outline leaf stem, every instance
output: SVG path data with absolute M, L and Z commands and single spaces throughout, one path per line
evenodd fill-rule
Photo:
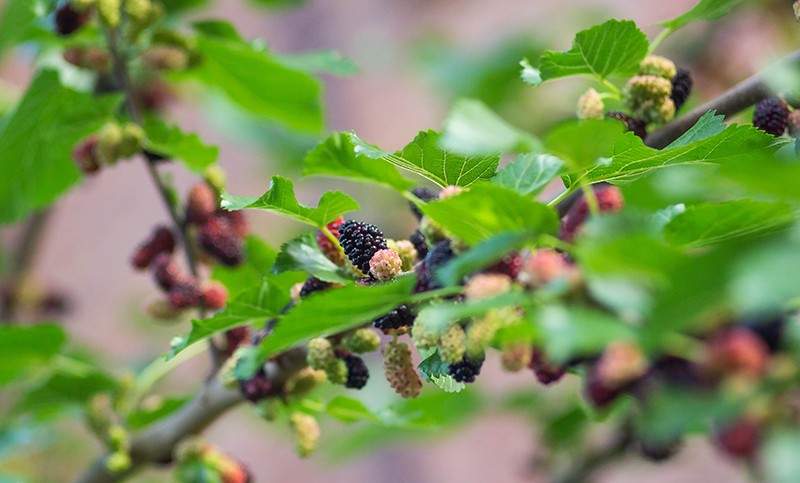
M 651 42 L 648 51 L 648 55 L 653 53 L 660 45 L 660 44 L 674 32 L 674 30 L 668 27 L 662 30 Z

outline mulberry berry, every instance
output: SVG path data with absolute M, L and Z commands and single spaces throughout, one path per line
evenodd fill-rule
M 524 262 L 523 268 L 519 278 L 522 283 L 529 286 L 542 286 L 558 279 L 573 279 L 577 275 L 575 267 L 568 261 L 563 254 L 551 249 L 539 249 L 528 256 Z
M 378 318 L 373 321 L 374 327 L 386 333 L 402 329 L 405 329 L 413 325 L 416 316 L 410 308 L 406 305 L 400 305 L 385 315 Z
M 605 407 L 615 400 L 623 391 L 623 387 L 612 387 L 608 385 L 603 381 L 598 372 L 596 366 L 593 366 L 588 369 L 584 382 L 584 393 L 586 397 L 591 403 L 597 407 Z
M 343 254 L 337 246 L 321 231 L 317 231 L 316 236 L 316 243 L 324 255 L 331 261 L 340 266 L 344 264 L 344 258 Z M 341 226 L 344 222 L 343 217 L 338 217 L 337 219 L 327 224 L 328 231 L 337 239 L 339 239 Z
M 143 270 L 152 264 L 156 257 L 162 254 L 170 254 L 174 251 L 175 245 L 175 240 L 171 230 L 164 226 L 158 226 L 153 232 L 150 237 L 138 247 L 131 260 L 132 265 L 137 269 Z
M 775 136 L 779 136 L 783 135 L 787 128 L 790 114 L 789 108 L 785 101 L 777 97 L 771 97 L 761 101 L 756 105 L 753 120 L 753 125 L 759 129 Z
M 357 353 L 365 353 L 374 351 L 378 349 L 380 345 L 380 336 L 373 329 L 363 328 L 357 330 L 350 334 L 344 339 L 343 344 L 350 351 Z
M 182 281 L 172 286 L 168 293 L 168 299 L 171 305 L 177 309 L 184 309 L 197 306 L 200 304 L 202 297 L 202 293 L 197 285 L 197 283 L 193 281 Z
M 217 196 L 213 189 L 206 183 L 197 183 L 190 191 L 187 197 L 186 212 L 186 218 L 187 222 L 197 224 L 203 223 L 212 216 L 213 216 L 217 208 Z
M 757 422 L 747 418 L 743 418 L 719 430 L 716 435 L 716 440 L 721 449 L 731 456 L 736 458 L 747 459 L 752 458 L 755 454 L 759 446 L 761 434 L 760 426 Z
M 402 272 L 402 261 L 399 255 L 393 250 L 387 248 L 377 251 L 371 258 L 369 262 L 369 273 L 377 280 L 382 281 L 391 280 Z
M 562 239 L 569 242 L 573 241 L 577 235 L 579 230 L 587 219 L 590 213 L 589 205 L 584 195 L 571 207 L 563 219 L 560 234 Z M 594 192 L 598 206 L 598 210 L 602 213 L 612 213 L 620 211 L 623 208 L 624 202 L 621 191 L 617 187 L 610 185 L 600 185 L 592 187 Z
M 673 61 L 665 57 L 654 55 L 649 55 L 640 62 L 639 73 L 643 75 L 652 75 L 672 80 L 677 74 L 677 69 Z
M 518 372 L 528 366 L 531 360 L 532 351 L 529 345 L 522 343 L 514 343 L 504 346 L 501 355 L 501 362 L 504 369 L 509 372 Z
M 734 328 L 721 333 L 713 338 L 709 343 L 709 369 L 716 373 L 731 374 L 752 377 L 757 377 L 766 371 L 769 355 L 769 350 L 766 344 L 754 333 L 750 330 L 745 328 Z
M 416 250 L 418 259 L 424 259 L 428 253 L 428 247 L 425 236 L 420 232 L 422 231 L 416 230 L 409 238 L 409 240 L 412 244 Z
M 682 68 L 678 68 L 676 73 L 672 80 L 672 85 L 671 98 L 675 105 L 676 110 L 678 110 L 683 106 L 690 96 L 693 86 L 693 80 L 689 70 Z
M 412 192 L 416 197 L 425 202 L 427 202 L 435 199 L 439 196 L 434 191 L 428 188 L 421 187 L 419 188 L 415 188 Z M 412 202 L 410 202 L 409 205 L 412 212 L 417 219 L 418 220 L 422 220 L 423 214 L 416 205 Z
M 365 363 L 361 357 L 349 354 L 342 357 L 347 367 L 347 378 L 345 383 L 345 387 L 353 389 L 362 389 L 366 384 L 369 377 L 369 372 Z
M 484 316 L 473 321 L 468 327 L 466 335 L 466 352 L 469 357 L 473 359 L 477 359 L 482 358 L 486 348 L 490 345 L 500 327 L 507 324 L 508 317 L 515 317 L 516 315 L 512 309 L 497 309 L 489 312 Z
M 603 117 L 605 108 L 603 100 L 599 93 L 595 89 L 590 88 L 578 99 L 577 116 L 580 119 L 602 119 Z
M 531 354 L 531 359 L 528 367 L 533 371 L 537 379 L 541 384 L 548 385 L 558 381 L 564 376 L 566 371 L 563 367 L 557 366 L 548 361 L 544 353 L 540 350 L 534 349 Z
M 220 216 L 216 216 L 209 219 L 201 225 L 198 236 L 198 240 L 201 246 L 207 253 L 215 258 L 224 265 L 231 266 L 239 265 L 242 261 L 244 256 L 242 240 L 233 230 L 227 220 Z
M 401 266 L 402 271 L 410 271 L 416 263 L 418 259 L 418 254 L 414 245 L 409 240 L 398 240 L 400 241 L 387 240 L 387 246 L 392 250 L 396 252 L 400 258 L 402 263 Z
M 239 211 L 217 210 L 217 216 L 219 216 L 226 220 L 233 231 L 239 238 L 245 238 L 249 232 L 249 225 L 243 211 Z
M 401 396 L 405 398 L 413 398 L 420 394 L 422 387 L 422 382 L 414 367 L 409 347 L 405 344 L 396 340 L 388 343 L 384 351 L 384 368 L 386 378 L 392 388 Z
M 363 273 L 369 273 L 370 268 L 369 263 L 372 257 L 380 250 L 387 249 L 386 240 L 382 232 L 374 225 L 366 223 L 349 220 L 340 227 L 340 242 L 344 250 L 345 254 L 353 265 Z
M 276 394 L 276 391 L 273 383 L 262 370 L 249 379 L 239 382 L 240 391 L 244 398 L 254 403 Z
M 59 7 L 55 13 L 55 29 L 58 34 L 62 36 L 68 36 L 75 32 L 85 25 L 89 18 L 90 10 L 86 9 L 82 11 L 77 8 L 68 2 Z
M 236 349 L 250 338 L 250 328 L 247 325 L 238 327 L 227 330 L 225 333 L 225 353 L 228 357 L 232 355 Z
M 173 260 L 169 254 L 163 253 L 156 257 L 152 264 L 152 271 L 154 279 L 158 286 L 165 291 L 169 291 L 176 285 L 180 283 L 186 278 L 180 269 L 177 263 Z
M 441 288 L 441 284 L 435 279 L 436 270 L 452 259 L 456 255 L 453 251 L 449 240 L 445 240 L 436 244 L 429 252 L 423 261 L 416 267 L 417 283 L 415 291 L 420 292 Z
M 524 258 L 519 252 L 514 252 L 504 257 L 499 261 L 487 269 L 486 272 L 491 273 L 497 273 L 506 275 L 513 280 L 516 280 L 523 266 Z
M 596 365 L 598 377 L 602 380 L 604 385 L 612 387 L 620 387 L 641 377 L 647 370 L 647 361 L 639 347 L 633 343 L 620 341 L 612 343 L 606 347 Z
M 304 298 L 316 292 L 322 291 L 328 289 L 332 284 L 328 282 L 323 281 L 314 277 L 309 277 L 303 284 L 301 288 L 299 294 L 300 298 Z
M 439 342 L 439 353 L 443 361 L 449 363 L 453 364 L 457 363 L 463 359 L 466 349 L 466 334 L 461 325 L 456 323 L 450 326 L 442 335 Z
M 347 364 L 342 360 L 337 358 L 332 345 L 329 340 L 322 338 L 315 338 L 308 343 L 307 350 L 308 348 L 307 359 L 308 363 L 312 368 L 324 371 L 331 383 L 338 384 L 344 384 L 347 380 Z
M 511 280 L 507 275 L 489 273 L 491 274 L 479 274 L 474 276 L 470 279 L 465 287 L 465 295 L 468 300 L 475 300 L 489 298 L 500 295 L 511 290 Z
M 202 294 L 202 306 L 211 310 L 218 310 L 223 308 L 227 301 L 228 293 L 225 287 L 221 284 L 216 282 L 212 282 L 203 287 Z
M 298 412 L 293 412 L 290 417 L 290 422 L 296 441 L 298 454 L 302 457 L 309 457 L 316 449 L 321 434 L 319 424 L 315 418 L 309 414 Z
M 72 153 L 72 156 L 78 166 L 84 174 L 89 175 L 96 174 L 101 169 L 101 164 L 96 151 L 98 144 L 98 137 L 95 135 L 91 135 L 77 144 Z
M 473 383 L 478 375 L 479 375 L 483 364 L 483 359 L 476 360 L 472 360 L 469 358 L 465 358 L 455 364 L 451 364 L 449 368 L 449 374 L 458 382 Z
M 627 131 L 631 132 L 643 140 L 647 137 L 646 122 L 640 119 L 632 117 L 624 113 L 616 111 L 606 113 L 606 118 L 615 119 L 625 124 Z

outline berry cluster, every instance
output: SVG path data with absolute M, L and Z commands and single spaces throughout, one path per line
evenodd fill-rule
M 627 130 L 644 139 L 649 125 L 663 124 L 670 121 L 685 103 L 691 93 L 693 83 L 690 71 L 678 67 L 670 60 L 661 56 L 649 55 L 641 62 L 637 75 L 629 79 L 622 94 L 622 101 L 629 112 L 606 111 L 605 101 L 606 97 L 618 97 L 616 93 L 601 94 L 596 89 L 589 89 L 578 99 L 577 116 L 581 119 L 601 119 L 605 117 L 622 121 Z

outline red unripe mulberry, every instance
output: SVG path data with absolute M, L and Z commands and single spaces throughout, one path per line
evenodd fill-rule
M 571 242 L 578 235 L 579 230 L 588 218 L 590 214 L 590 208 L 585 196 L 581 196 L 569 210 L 562 220 L 561 230 L 560 235 L 563 240 Z M 621 191 L 617 187 L 610 185 L 593 186 L 593 189 L 597 202 L 599 212 L 604 213 L 611 213 L 620 211 L 623 207 L 624 203 L 623 197 Z
M 755 421 L 748 418 L 743 418 L 723 428 L 716 433 L 716 442 L 723 451 L 729 455 L 736 458 L 747 459 L 754 457 L 759 446 L 761 434 L 760 425 Z
M 201 246 L 208 254 L 216 259 L 221 263 L 228 266 L 235 266 L 241 263 L 244 257 L 242 240 L 234 231 L 231 226 L 223 216 L 214 216 L 201 225 L 198 236 L 198 240 Z
M 172 286 L 168 293 L 168 299 L 171 305 L 177 309 L 184 309 L 198 306 L 200 304 L 202 297 L 202 293 L 195 280 L 188 280 L 186 281 L 181 281 Z
M 152 264 L 156 257 L 162 254 L 170 254 L 174 251 L 175 245 L 175 240 L 171 230 L 165 226 L 157 226 L 149 238 L 138 247 L 133 256 L 131 262 L 133 266 L 137 269 L 143 270 Z
M 98 143 L 98 137 L 95 135 L 91 135 L 78 143 L 73 150 L 72 156 L 78 166 L 84 174 L 89 175 L 95 174 L 100 171 L 101 165 L 96 151 Z
M 187 197 L 186 212 L 186 218 L 187 222 L 197 224 L 202 223 L 214 215 L 217 208 L 217 195 L 213 189 L 205 183 L 197 183 L 190 191 Z
M 556 382 L 562 378 L 566 372 L 564 368 L 553 364 L 547 360 L 544 353 L 538 349 L 533 349 L 531 359 L 529 363 L 529 367 L 534 373 L 538 381 L 544 385 L 548 385 Z
M 157 256 L 152 265 L 152 271 L 154 279 L 158 286 L 164 290 L 169 291 L 178 284 L 184 281 L 185 277 L 177 263 L 172 258 L 169 254 L 164 253 Z
M 250 328 L 246 325 L 244 326 L 236 327 L 225 332 L 225 340 L 226 342 L 225 351 L 226 356 L 231 356 L 236 349 L 250 338 Z
M 715 336 L 709 343 L 708 364 L 712 372 L 745 376 L 750 377 L 757 377 L 765 372 L 769 356 L 769 349 L 762 339 L 749 329 L 743 328 L 735 328 L 723 332 Z
M 316 236 L 316 243 L 324 255 L 333 262 L 338 265 L 343 265 L 345 260 L 344 253 L 321 231 L 317 231 Z M 327 228 L 333 236 L 338 240 L 340 235 L 339 230 L 341 226 L 344 222 L 344 218 L 340 216 L 336 219 L 328 224 Z
M 241 238 L 246 237 L 249 233 L 249 225 L 243 211 L 235 211 L 217 210 L 218 215 L 223 217 L 229 224 L 234 233 Z
M 223 308 L 227 302 L 228 294 L 227 289 L 221 284 L 216 282 L 212 282 L 205 285 L 202 292 L 202 303 L 203 307 L 213 310 L 218 310 Z

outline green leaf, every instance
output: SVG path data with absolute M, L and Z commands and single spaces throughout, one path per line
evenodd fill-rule
M 625 324 L 614 317 L 598 311 L 581 308 L 570 308 L 558 306 L 548 306 L 540 311 L 536 317 L 535 322 L 541 330 L 542 341 L 548 357 L 556 363 L 563 363 L 575 357 L 596 355 L 610 343 L 616 341 L 635 339 L 635 332 L 633 328 Z
M 359 421 L 366 421 L 379 422 L 380 418 L 376 415 L 360 401 L 356 399 L 344 396 L 336 396 L 327 403 L 326 407 L 326 411 L 330 416 L 347 423 Z
M 209 37 L 218 37 L 224 39 L 245 43 L 247 41 L 242 38 L 234 25 L 227 21 L 216 19 L 210 19 L 192 22 L 192 27 L 195 31 Z
M 546 187 L 559 173 L 565 164 L 562 160 L 552 155 L 527 153 L 519 156 L 495 175 L 492 181 L 502 186 L 513 189 L 522 195 L 528 196 L 536 194 Z
M 723 241 L 740 237 L 763 234 L 786 226 L 796 218 L 795 210 L 787 204 L 747 200 L 736 200 L 718 203 L 705 203 L 691 206 L 671 220 L 665 227 L 665 237 L 670 243 L 695 247 L 719 243 Z
M 572 48 L 565 52 L 547 51 L 540 57 L 539 70 L 543 81 L 560 77 L 583 74 L 591 74 L 603 80 L 613 74 L 630 74 L 635 72 L 648 51 L 649 43 L 644 33 L 640 31 L 633 21 L 610 20 L 604 23 L 578 33 L 575 37 Z
M 770 243 L 749 252 L 737 252 L 733 268 L 727 290 L 728 296 L 721 298 L 730 300 L 736 310 L 742 313 L 770 313 L 785 310 L 787 304 L 800 295 L 800 288 L 795 282 L 795 275 L 800 269 L 800 246 L 791 238 L 787 241 Z
M 312 73 L 322 74 L 325 73 L 340 76 L 351 76 L 358 73 L 358 68 L 354 62 L 350 59 L 341 55 L 339 52 L 331 50 L 325 50 L 323 51 L 308 52 L 291 55 L 282 55 L 280 58 L 284 64 L 294 68 Z
M 459 284 L 467 274 L 473 273 L 500 260 L 511 251 L 521 247 L 527 242 L 534 238 L 530 233 L 504 233 L 486 240 L 458 256 L 439 269 L 436 273 L 437 278 L 446 286 L 453 286 Z
M 182 160 L 188 169 L 202 175 L 207 167 L 215 163 L 220 152 L 217 147 L 204 144 L 197 134 L 183 132 L 179 127 L 167 124 L 159 119 L 151 117 L 143 125 L 146 135 L 148 149 L 168 157 Z
M 457 393 L 462 391 L 466 388 L 466 384 L 456 381 L 453 376 L 449 374 L 449 365 L 442 360 L 437 350 L 423 360 L 418 367 L 419 372 L 428 380 L 445 392 L 450 393 Z
M 0 386 L 7 384 L 35 369 L 45 367 L 50 359 L 60 352 L 66 340 L 66 336 L 61 327 L 55 325 L 43 324 L 31 326 L 19 326 L 4 324 L 0 326 L 0 354 L 2 354 L 3 362 L 0 366 Z
M 37 14 L 37 8 L 45 9 L 42 3 L 31 0 L 7 0 L 3 6 L 2 17 L 0 17 L 0 56 L 7 49 L 17 43 L 27 38 L 31 33 L 39 17 Z
M 617 151 L 622 151 L 631 145 L 642 144 L 634 134 L 625 132 L 624 126 L 620 122 L 610 119 L 605 120 L 585 120 L 565 122 L 554 128 L 547 136 L 544 141 L 546 150 L 562 159 L 573 170 L 589 167 L 604 162 Z
M 313 234 L 304 234 L 284 244 L 281 249 L 275 262 L 274 271 L 278 273 L 289 271 L 303 271 L 314 277 L 324 281 L 345 284 L 353 281 L 352 276 L 331 261 L 320 251 Z
M 530 232 L 538 235 L 555 233 L 558 226 L 558 219 L 553 209 L 507 188 L 483 182 L 456 196 L 428 203 L 420 207 L 422 211 L 452 235 L 468 244 L 472 245 L 506 232 Z
M 310 208 L 302 205 L 296 200 L 293 184 L 289 179 L 279 176 L 274 176 L 268 191 L 260 197 L 250 197 L 234 196 L 224 192 L 222 199 L 222 208 L 232 211 L 248 208 L 259 209 L 281 214 L 318 228 L 322 228 L 342 214 L 360 209 L 358 203 L 347 194 L 336 191 L 326 192 L 320 199 L 316 208 Z
M 281 317 L 274 331 L 264 339 L 259 347 L 259 360 L 263 361 L 269 357 L 311 338 L 331 335 L 366 323 L 381 315 L 386 313 L 409 299 L 416 282 L 415 276 L 404 276 L 390 283 L 370 286 L 352 285 L 314 294 L 304 299 L 285 315 Z
M 480 101 L 468 99 L 458 100 L 446 119 L 440 145 L 447 151 L 467 155 L 482 155 L 512 152 L 526 152 L 536 149 L 540 143 L 535 137 L 510 125 L 496 114 Z
M 443 187 L 451 185 L 467 186 L 481 179 L 489 179 L 495 174 L 499 161 L 499 155 L 480 155 L 476 156 L 460 155 L 444 150 L 440 145 L 442 135 L 434 131 L 430 130 L 420 132 L 415 139 L 398 152 L 387 157 L 388 161 L 426 178 Z
M 714 136 L 682 146 L 658 150 L 645 146 L 638 138 L 629 135 L 619 139 L 613 147 L 612 153 L 608 159 L 595 164 L 579 175 L 571 176 L 572 184 L 583 182 L 594 183 L 602 181 L 610 181 L 632 179 L 657 169 L 678 165 L 715 164 L 726 164 L 746 160 L 762 159 L 772 154 L 779 146 L 771 135 L 747 125 L 732 125 Z
M 536 86 L 540 85 L 543 81 L 541 76 L 541 72 L 536 68 L 531 65 L 528 59 L 524 59 L 519 63 L 522 68 L 520 75 L 523 82 L 531 85 Z
M 323 127 L 323 115 L 321 103 L 321 87 L 318 81 L 306 72 L 286 65 L 278 58 L 249 44 L 236 40 L 215 36 L 199 35 L 197 39 L 198 50 L 202 56 L 201 64 L 187 74 L 212 88 L 221 90 L 229 99 L 245 110 L 261 117 L 279 122 L 290 128 L 300 131 L 318 133 Z
M 694 142 L 702 140 L 721 133 L 725 128 L 724 119 L 724 115 L 718 115 L 715 110 L 710 110 L 705 113 L 691 128 L 670 144 L 666 148 L 674 148 L 690 144 Z
M 302 280 L 304 276 L 293 273 L 285 273 L 265 277 L 261 285 L 243 292 L 228 303 L 224 310 L 207 319 L 196 319 L 192 321 L 192 327 L 188 336 L 175 338 L 172 343 L 170 352 L 167 357 L 172 358 L 191 345 L 228 329 L 247 324 L 259 322 L 263 323 L 279 314 L 282 309 L 290 302 L 291 298 L 289 293 L 291 286 Z
M 219 264 L 215 265 L 212 270 L 211 278 L 220 282 L 226 287 L 231 298 L 245 290 L 260 285 L 265 275 L 269 273 L 276 259 L 277 254 L 274 249 L 259 238 L 253 235 L 248 235 L 245 240 L 244 249 L 245 254 L 244 263 L 234 267 L 230 267 Z
M 353 133 L 339 132 L 331 135 L 308 153 L 304 161 L 303 175 L 324 175 L 340 177 L 380 184 L 401 192 L 409 189 L 414 183 L 400 175 L 396 168 L 384 159 L 388 155 L 376 147 L 366 144 Z
M 719 172 L 725 178 L 732 181 L 752 194 L 766 195 L 782 200 L 786 200 L 794 202 L 800 201 L 800 185 L 796 181 L 800 176 L 800 163 L 781 159 L 771 156 L 758 157 L 754 156 L 738 160 L 732 160 L 720 166 Z
M 208 0 L 161 0 L 161 2 L 164 6 L 167 12 L 171 14 L 175 14 L 183 11 L 200 7 L 206 4 Z
M 743 3 L 746 0 L 700 0 L 692 9 L 672 19 L 661 23 L 664 27 L 674 31 L 679 29 L 692 22 L 699 21 L 706 21 L 715 20 L 727 14 L 734 8 Z
M 23 98 L 15 110 L 0 127 L 0 170 L 4 175 L 0 185 L 0 223 L 14 222 L 48 205 L 80 179 L 80 173 L 71 156 L 72 149 L 83 138 L 97 129 L 108 119 L 119 104 L 120 96 L 108 96 L 98 97 L 64 87 L 60 82 L 57 73 L 51 70 L 43 70 L 35 77 Z

